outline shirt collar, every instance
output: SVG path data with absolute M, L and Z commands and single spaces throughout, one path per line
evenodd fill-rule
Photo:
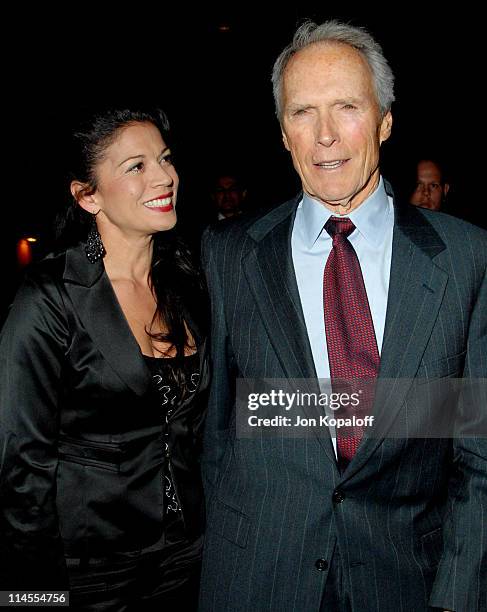
M 385 237 L 387 228 L 393 224 L 393 214 L 384 185 L 382 177 L 380 177 L 379 183 L 375 191 L 356 209 L 349 214 L 342 216 L 350 218 L 359 232 L 374 246 L 379 246 Z M 311 248 L 324 230 L 324 226 L 333 213 L 321 203 L 304 193 L 302 201 L 299 206 L 301 210 L 303 235 L 307 246 Z

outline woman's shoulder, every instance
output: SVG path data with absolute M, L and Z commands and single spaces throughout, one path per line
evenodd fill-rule
M 77 281 L 84 282 L 85 278 L 93 276 L 98 277 L 103 270 L 103 264 L 99 261 L 97 265 L 90 264 L 87 260 L 84 250 L 84 245 L 80 244 L 61 250 L 53 251 L 41 260 L 29 266 L 24 275 L 24 284 L 32 284 L 42 287 L 55 287 L 67 281 Z
M 66 261 L 67 250 L 50 253 L 42 259 L 30 265 L 26 270 L 24 276 L 24 282 L 32 283 L 42 285 L 57 282 L 63 278 Z
M 68 319 L 65 298 L 63 294 L 62 283 L 64 264 L 64 255 L 60 253 L 55 256 L 48 256 L 40 261 L 33 264 L 25 271 L 24 277 L 9 309 L 2 331 L 2 340 L 14 341 L 15 345 L 48 334 L 62 340 L 68 335 Z
M 41 260 L 30 265 L 25 271 L 21 282 L 9 310 L 4 329 L 12 325 L 17 326 L 29 322 L 34 325 L 40 321 L 65 319 L 65 301 L 63 297 L 62 283 L 64 274 L 66 258 L 66 250 L 55 253 L 51 253 Z

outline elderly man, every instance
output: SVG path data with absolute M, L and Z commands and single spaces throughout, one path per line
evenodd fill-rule
M 434 392 L 427 383 L 445 377 L 486 378 L 487 233 L 458 219 L 409 206 L 397 206 L 391 190 L 379 172 L 379 148 L 392 132 L 393 76 L 378 44 L 362 29 L 331 21 L 321 24 L 304 23 L 276 61 L 273 73 L 274 95 L 284 143 L 302 183 L 302 193 L 267 214 L 209 229 L 203 239 L 203 254 L 213 307 L 213 376 L 203 464 L 207 491 L 208 521 L 200 602 L 202 612 L 291 611 L 417 612 L 432 609 L 472 612 L 486 609 L 487 439 L 421 435 L 430 415 L 440 416 L 448 398 L 442 387 Z M 239 431 L 239 379 L 331 380 L 333 388 L 341 379 L 376 381 L 375 403 L 365 401 L 365 411 L 375 419 L 371 432 L 349 412 L 343 428 L 328 426 L 319 433 L 292 437 L 283 427 L 272 436 L 262 430 L 249 437 Z M 379 389 L 380 381 L 395 381 L 393 393 Z

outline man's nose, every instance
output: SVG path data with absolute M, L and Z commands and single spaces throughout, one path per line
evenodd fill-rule
M 317 120 L 317 143 L 325 147 L 329 147 L 339 140 L 338 131 L 336 124 L 334 120 L 331 116 L 327 114 L 328 115 L 321 115 Z

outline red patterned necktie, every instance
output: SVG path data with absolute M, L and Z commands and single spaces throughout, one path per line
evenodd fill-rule
M 331 379 L 334 392 L 355 391 L 362 390 L 359 406 L 340 407 L 334 416 L 347 419 L 362 418 L 370 414 L 373 398 L 373 385 L 369 382 L 375 380 L 378 374 L 380 361 L 371 313 L 358 257 L 348 238 L 355 228 L 351 220 L 331 216 L 324 227 L 333 240 L 333 246 L 326 263 L 323 280 L 324 317 Z M 337 451 L 340 467 L 345 468 L 354 456 L 364 432 L 363 424 L 337 428 Z M 370 381 L 361 388 L 359 380 Z

